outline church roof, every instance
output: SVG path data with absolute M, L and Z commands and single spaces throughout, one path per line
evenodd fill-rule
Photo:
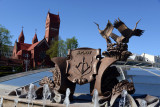
M 17 55 L 22 55 L 22 50 L 30 51 L 31 50 L 35 48 L 33 47 L 35 47 L 42 41 L 38 41 L 40 42 L 37 42 L 33 44 L 21 43 L 17 42 L 17 46 L 19 51 L 18 50 Z
M 17 42 L 17 46 L 18 50 L 26 50 L 33 44 L 21 43 Z
M 31 45 L 28 49 L 29 51 L 33 49 L 35 48 L 33 47 L 35 47 L 42 41 L 38 41 L 40 42 L 37 42 Z
M 21 43 L 17 42 L 18 52 L 21 52 L 19 51 L 21 50 L 28 50 L 28 51 L 32 50 L 41 42 L 45 40 L 45 39 L 42 40 L 33 44 Z M 20 54 L 21 53 L 19 53 L 19 54 Z

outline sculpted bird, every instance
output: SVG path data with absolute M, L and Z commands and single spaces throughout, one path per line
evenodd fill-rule
M 98 30 L 102 37 L 105 38 L 105 39 L 107 43 L 111 43 L 111 41 L 109 37 L 112 32 L 114 28 L 114 27 L 110 21 L 108 19 L 108 22 L 104 30 L 100 30 L 99 28 L 99 24 L 98 24 L 94 22 L 98 27 Z
M 117 35 L 113 33 L 110 35 L 112 39 L 113 39 L 118 43 L 122 42 L 123 43 L 128 43 L 130 38 L 133 36 L 141 36 L 144 31 L 139 29 L 135 29 L 137 28 L 137 24 L 138 24 L 140 20 L 136 23 L 136 25 L 134 29 L 129 29 L 118 17 L 118 21 L 116 20 L 114 24 L 114 26 L 117 30 L 118 28 L 118 30 L 122 35 L 121 36 L 117 36 Z
M 111 33 L 110 36 L 115 42 L 119 44 L 122 43 L 124 43 L 122 41 L 126 38 L 123 36 L 119 36 L 113 33 Z

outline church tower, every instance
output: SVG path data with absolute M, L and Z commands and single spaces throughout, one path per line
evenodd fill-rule
M 48 12 L 46 20 L 45 33 L 45 38 L 49 45 L 50 45 L 53 40 L 58 40 L 59 30 L 60 25 L 60 21 L 59 14 L 58 15 L 52 14 L 48 11 Z

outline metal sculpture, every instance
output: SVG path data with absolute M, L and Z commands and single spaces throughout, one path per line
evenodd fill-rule
M 74 93 L 75 85 L 76 83 L 81 85 L 86 83 L 90 83 L 90 93 L 93 94 L 93 90 L 97 88 L 98 94 L 99 96 L 103 96 L 104 97 L 100 99 L 107 99 L 109 100 L 117 91 L 115 90 L 124 91 L 117 87 L 122 84 L 120 83 L 119 83 L 116 77 L 120 75 L 116 67 L 110 65 L 119 60 L 124 61 L 132 54 L 132 53 L 128 51 L 128 47 L 127 43 L 128 43 L 130 38 L 134 35 L 137 36 L 141 36 L 144 30 L 136 29 L 139 21 L 136 24 L 135 28 L 131 30 L 118 18 L 118 21 L 116 20 L 113 26 L 109 20 L 104 30 L 99 30 L 99 26 L 96 22 L 95 24 L 98 26 L 98 30 L 102 37 L 106 40 L 107 44 L 107 52 L 103 52 L 104 58 L 101 57 L 101 50 L 99 49 L 85 48 L 80 48 L 73 50 L 68 50 L 68 54 L 67 58 L 53 58 L 52 60 L 55 64 L 55 70 L 53 71 L 55 87 L 54 90 L 57 90 L 61 94 L 60 90 L 64 90 L 63 91 L 63 94 L 68 86 L 71 90 L 72 95 Z M 130 91 L 134 92 L 134 86 L 133 84 L 128 82 L 129 83 L 123 84 L 123 87 L 127 87 L 127 86 L 131 85 L 129 89 Z M 112 32 L 114 28 L 118 29 L 118 31 L 123 35 L 119 36 L 118 36 Z M 117 43 L 112 43 L 110 39 L 111 37 Z M 69 85 L 68 83 L 70 83 L 70 87 Z
M 105 50 L 103 53 L 104 56 L 109 57 L 114 57 L 119 60 L 124 61 L 128 60 L 127 59 L 132 53 L 128 51 L 128 47 L 127 43 L 128 43 L 130 38 L 133 36 L 141 36 L 143 34 L 144 30 L 138 29 L 137 30 L 137 26 L 140 20 L 137 22 L 134 29 L 132 29 L 128 28 L 118 17 L 118 20 L 115 20 L 114 25 L 114 27 L 113 26 L 111 22 L 109 20 L 107 26 L 103 31 L 99 30 L 99 25 L 96 23 L 95 23 L 98 27 L 98 29 L 101 35 L 103 35 L 104 38 L 107 38 L 107 40 L 112 41 L 108 38 L 111 37 L 116 43 L 107 42 L 107 53 Z M 112 33 L 113 29 L 115 27 L 121 34 L 121 36 L 119 36 L 114 33 Z M 106 33 L 103 32 L 108 32 Z
M 99 97 L 99 101 L 100 105 L 106 101 L 110 101 L 110 104 L 113 105 L 115 100 L 121 93 L 124 89 L 128 91 L 129 94 L 131 94 L 135 91 L 133 83 L 125 80 L 120 82 L 118 81 L 117 77 L 120 75 L 116 66 L 111 65 L 119 60 L 121 61 L 125 61 L 132 53 L 128 51 L 128 47 L 127 43 L 128 43 L 130 38 L 134 35 L 137 36 L 141 36 L 143 32 L 143 30 L 137 29 L 137 25 L 139 21 L 136 24 L 135 28 L 131 30 L 118 18 L 118 21 L 116 20 L 113 27 L 113 25 L 109 20 L 105 29 L 100 31 L 99 26 L 97 23 L 95 23 L 98 27 L 99 32 L 106 41 L 107 43 L 107 51 L 106 51 L 102 53 L 105 57 L 101 57 L 101 49 L 84 48 L 80 48 L 73 50 L 68 50 L 68 54 L 67 57 L 58 57 L 52 58 L 52 60 L 55 64 L 55 68 L 50 71 L 53 73 L 53 81 L 49 78 L 48 77 L 44 77 L 40 82 L 41 87 L 37 89 L 36 90 L 37 98 L 38 98 L 42 97 L 43 89 L 43 85 L 47 83 L 50 89 L 51 95 L 50 101 L 58 103 L 63 103 L 65 96 L 67 88 L 69 88 L 70 92 L 69 99 L 72 100 L 75 89 L 76 83 L 81 85 L 83 84 L 90 83 L 90 94 L 93 95 L 94 91 L 92 90 L 97 89 L 97 90 Z M 123 35 L 119 36 L 118 36 L 112 32 L 114 28 L 118 29 L 118 31 Z M 112 43 L 110 39 L 111 38 L 117 43 Z M 10 95 L 16 94 L 15 93 L 15 92 L 11 92 Z M 131 95 L 130 98 L 132 99 Z
M 53 90 L 57 92 L 59 94 L 65 94 L 66 89 L 70 87 L 71 93 L 72 96 L 73 94 L 75 89 L 75 85 L 76 83 L 81 85 L 86 83 L 90 83 L 90 92 L 92 96 L 93 94 L 93 90 L 97 88 L 98 94 L 100 97 L 101 95 L 100 99 L 103 103 L 103 99 L 108 100 L 115 95 L 117 95 L 118 91 L 122 92 L 123 90 L 119 87 L 123 86 L 126 90 L 129 90 L 129 92 L 134 92 L 134 87 L 133 83 L 125 82 L 119 82 L 116 77 L 118 77 L 119 73 L 116 67 L 111 65 L 115 62 L 119 60 L 126 60 L 131 54 L 132 53 L 128 51 L 128 46 L 127 44 L 132 35 L 138 36 L 142 35 L 143 31 L 144 30 L 136 29 L 139 20 L 136 24 L 136 26 L 133 30 L 129 29 L 118 17 L 118 21 L 116 20 L 113 26 L 109 20 L 104 30 L 99 30 L 99 26 L 96 22 L 95 24 L 98 26 L 98 30 L 102 37 L 106 40 L 107 44 L 107 52 L 102 52 L 105 56 L 103 59 L 101 56 L 101 50 L 99 49 L 85 48 L 80 48 L 73 50 L 68 50 L 68 54 L 66 58 L 58 57 L 52 59 L 52 60 L 55 64 L 55 69 L 51 72 L 53 72 L 53 79 L 55 86 Z M 123 35 L 119 36 L 118 36 L 112 32 L 114 28 L 118 29 L 118 31 Z M 110 39 L 111 37 L 117 43 L 112 43 Z

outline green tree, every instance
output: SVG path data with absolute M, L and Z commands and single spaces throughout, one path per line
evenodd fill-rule
M 67 47 L 67 50 L 70 49 L 72 50 L 77 48 L 78 46 L 78 42 L 76 38 L 74 37 L 70 38 L 68 38 L 65 43 Z
M 59 40 L 58 45 L 58 57 L 63 57 L 67 55 L 65 41 L 63 40 Z
M 58 53 L 58 41 L 53 41 L 50 47 L 46 52 L 46 54 L 50 56 L 50 58 L 57 57 Z
M 67 55 L 68 49 L 74 49 L 78 47 L 78 42 L 76 38 L 74 37 L 70 38 L 68 38 L 65 42 L 64 40 L 54 41 L 53 42 L 50 47 L 49 50 L 47 50 L 46 54 L 50 56 L 50 58 L 57 57 L 66 57 Z
M 8 49 L 8 45 L 11 45 L 11 41 L 10 40 L 12 37 L 10 34 L 9 30 L 4 27 L 1 25 L 0 26 L 0 50 L 5 52 L 8 51 L 9 47 Z

